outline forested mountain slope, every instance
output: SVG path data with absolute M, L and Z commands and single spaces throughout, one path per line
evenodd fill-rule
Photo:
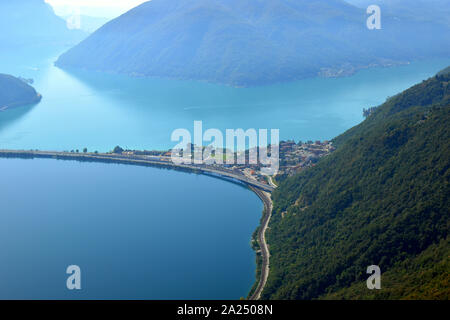
M 450 294 L 449 283 L 450 275 L 448 231 L 450 226 L 449 212 L 450 144 L 450 74 L 446 71 L 390 99 L 359 125 L 336 139 L 338 147 L 334 153 L 320 161 L 317 166 L 282 182 L 273 194 L 274 204 L 273 218 L 267 236 L 271 254 L 271 267 L 268 282 L 262 298 L 281 299 L 350 298 L 383 298 L 390 299 L 413 298 L 448 298 Z M 379 265 L 382 272 L 382 289 L 374 291 L 366 289 L 366 268 L 371 265 Z
M 412 19 L 423 22 L 436 22 L 450 27 L 450 8 L 448 0 L 369 0 L 345 0 L 349 3 L 365 9 L 370 5 L 378 5 L 384 13 L 399 19 Z
M 36 92 L 35 89 L 20 79 L 14 77 L 10 75 L 0 74 L 0 110 L 4 110 L 7 108 L 36 103 L 41 100 L 41 95 Z
M 59 57 L 56 63 L 58 67 L 83 69 L 140 76 L 146 76 L 209 81 L 241 86 L 260 85 L 293 80 L 321 75 L 329 77 L 348 75 L 359 69 L 371 66 L 385 66 L 423 58 L 448 56 L 450 49 L 450 28 L 431 22 L 423 22 L 408 18 L 400 20 L 383 14 L 383 28 L 379 30 L 368 30 L 366 23 L 366 10 L 351 5 L 342 0 L 152 0 L 133 9 L 103 26 L 82 42 Z

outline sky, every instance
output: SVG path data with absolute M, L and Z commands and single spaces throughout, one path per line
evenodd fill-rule
M 78 13 L 95 17 L 99 17 L 114 18 L 122 14 L 140 4 L 148 0 L 44 0 L 53 7 L 56 14 L 62 16 L 67 16 L 76 13 Z

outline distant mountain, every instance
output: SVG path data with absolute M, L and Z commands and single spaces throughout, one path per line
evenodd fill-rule
M 447 0 L 372 0 L 345 0 L 349 3 L 362 8 L 366 8 L 370 5 L 379 5 L 382 10 L 382 13 L 402 19 L 415 20 L 422 22 L 427 22 L 440 23 L 450 28 L 450 2 Z
M 450 193 L 450 75 L 448 68 L 437 75 L 389 99 L 363 122 L 335 139 L 336 151 L 324 158 L 314 167 L 281 182 L 273 194 L 274 205 L 273 216 L 267 236 L 271 254 L 269 278 L 262 297 L 273 299 L 448 299 L 450 295 L 449 279 L 450 261 L 449 223 Z M 381 290 L 368 290 L 366 286 L 366 268 L 371 265 L 378 265 L 382 273 Z
M 41 95 L 36 92 L 34 88 L 27 84 L 24 80 L 8 75 L 4 74 L 0 74 L 0 111 L 3 111 L 9 108 L 37 103 L 41 100 Z
M 78 30 L 69 30 L 64 20 L 54 14 L 52 7 L 43 0 L 0 0 L 0 30 L 4 30 L 0 34 L 0 42 L 2 46 L 21 45 L 41 45 L 59 43 L 75 44 L 83 39 L 87 35 L 83 32 Z
M 439 76 L 443 76 L 449 74 L 450 74 L 450 66 L 448 67 L 447 68 L 443 70 L 438 73 Z
M 312 76 L 338 76 L 350 74 L 356 70 L 369 66 L 394 64 L 412 59 L 434 56 L 447 56 L 450 52 L 450 32 L 443 32 L 441 26 L 385 18 L 383 30 L 369 31 L 366 26 L 366 11 L 340 0 L 153 0 L 133 9 L 102 27 L 81 43 L 60 56 L 55 65 L 65 68 L 79 68 L 105 72 L 121 73 L 139 76 L 152 76 L 201 80 L 246 86 L 294 80 Z
M 110 20 L 110 19 L 102 17 L 95 17 L 84 15 L 79 15 L 78 17 L 70 16 L 67 15 L 63 17 L 65 18 L 66 22 L 67 20 L 75 22 L 79 22 L 79 30 L 81 30 L 87 33 L 92 33 L 98 29 Z

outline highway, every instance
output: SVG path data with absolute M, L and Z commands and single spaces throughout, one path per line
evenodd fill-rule
M 257 238 L 258 243 L 261 249 L 261 260 L 262 258 L 260 277 L 257 287 L 254 292 L 249 299 L 252 300 L 259 300 L 268 278 L 269 272 L 270 256 L 270 252 L 265 238 L 265 234 L 269 224 L 271 216 L 273 206 L 270 193 L 266 192 L 254 188 L 250 188 L 260 197 L 264 204 L 264 210 L 261 225 L 258 231 Z

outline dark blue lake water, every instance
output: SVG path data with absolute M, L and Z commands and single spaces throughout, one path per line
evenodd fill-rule
M 237 299 L 247 295 L 255 279 L 255 256 L 250 243 L 252 234 L 258 225 L 263 206 L 258 197 L 248 189 L 229 182 L 210 177 L 161 169 L 113 164 L 83 163 L 73 161 L 0 159 L 0 293 L 0 299 L 219 299 Z M 82 291 L 69 291 L 66 287 L 66 267 L 77 264 L 81 269 Z

